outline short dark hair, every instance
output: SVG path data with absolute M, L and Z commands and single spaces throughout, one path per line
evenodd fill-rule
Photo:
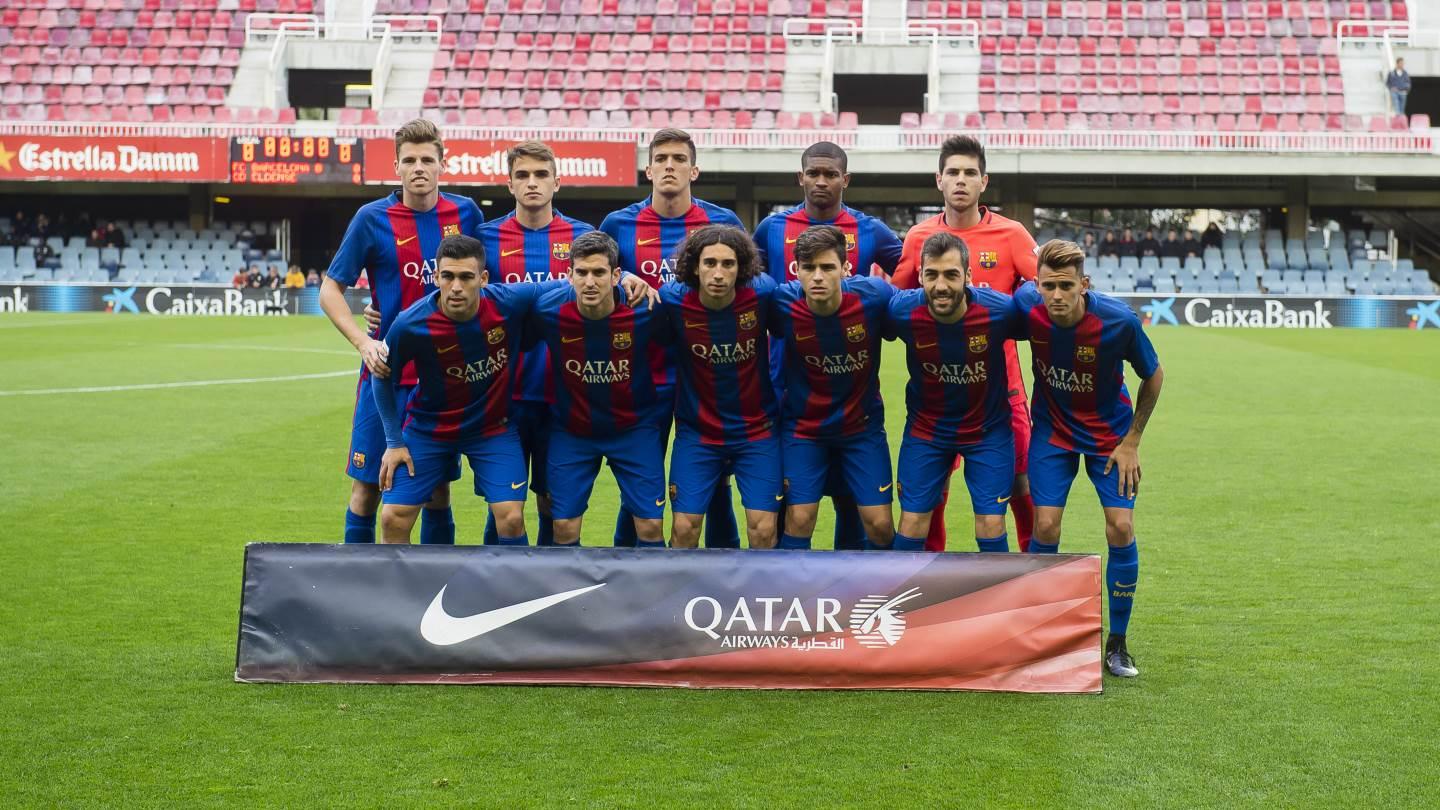
M 662 128 L 654 133 L 648 147 L 648 160 L 653 161 L 654 150 L 658 146 L 669 143 L 682 143 L 687 145 L 692 165 L 696 162 L 696 149 L 693 139 L 689 133 L 677 128 Z
M 966 155 L 975 157 L 981 174 L 986 174 L 986 159 L 984 146 L 975 138 L 968 135 L 956 135 L 948 138 L 943 142 L 940 153 L 938 171 L 943 173 L 949 157 L 957 155 Z
M 686 237 L 677 250 L 674 274 L 680 282 L 694 288 L 699 288 L 698 268 L 701 254 L 705 248 L 717 244 L 727 246 L 734 251 L 737 261 L 736 286 L 743 285 L 760 274 L 758 252 L 749 235 L 743 230 L 734 226 L 718 225 L 706 225 L 692 232 Z
M 513 167 L 518 158 L 525 157 L 549 162 L 552 174 L 558 174 L 556 159 L 552 149 L 544 142 L 537 140 L 529 140 L 518 143 L 507 151 L 507 163 L 509 167 L 508 171 L 513 175 Z
M 479 239 L 463 234 L 456 234 L 444 238 L 438 248 L 436 258 L 437 266 L 441 259 L 463 260 L 472 258 L 477 260 L 481 270 L 485 270 L 486 258 L 484 245 Z
M 806 169 L 810 160 L 814 158 L 830 158 L 839 162 L 842 173 L 848 172 L 848 156 L 844 149 L 832 142 L 822 141 L 813 144 L 804 150 L 801 157 L 801 167 L 802 171 Z
M 614 269 L 619 267 L 619 249 L 617 243 L 607 234 L 599 230 L 587 232 L 571 241 L 570 251 L 572 264 L 578 260 L 597 255 L 604 255 L 607 259 L 609 266 Z
M 395 144 L 397 161 L 401 146 L 407 143 L 423 144 L 433 143 L 437 148 L 439 158 L 443 161 L 444 153 L 444 148 L 439 129 L 432 121 L 422 118 L 410 120 L 395 132 Z
M 970 270 L 968 246 L 960 237 L 952 233 L 944 231 L 939 231 L 928 237 L 921 247 L 921 263 L 922 267 L 926 259 L 936 259 L 951 251 L 959 251 L 962 269 L 968 272 Z
M 796 239 L 794 250 L 795 260 L 800 263 L 811 263 L 821 254 L 828 250 L 833 250 L 843 265 L 847 258 L 846 240 L 844 233 L 833 225 L 815 225 L 802 232 Z

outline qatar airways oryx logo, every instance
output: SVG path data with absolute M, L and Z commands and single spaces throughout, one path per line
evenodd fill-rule
M 899 643 L 906 630 L 905 612 L 900 606 L 923 595 L 916 587 L 897 594 L 871 594 L 858 599 L 846 612 L 841 600 L 833 598 L 738 597 L 724 602 L 709 596 L 693 597 L 685 606 L 683 619 L 690 629 L 704 634 L 726 649 L 783 648 L 804 651 L 844 650 L 848 637 L 866 648 L 889 648 Z M 847 618 L 847 624 L 842 624 L 842 612 Z

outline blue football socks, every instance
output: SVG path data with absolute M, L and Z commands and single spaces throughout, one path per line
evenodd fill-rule
M 1126 635 L 1138 579 L 1139 568 L 1137 542 L 1133 540 L 1129 545 L 1121 547 L 1110 546 L 1106 569 L 1107 587 L 1109 598 L 1110 633 L 1114 635 Z
M 523 534 L 517 537 L 498 537 L 497 540 L 498 545 L 507 546 L 528 546 L 528 535 Z
M 637 542 L 637 534 L 633 514 L 622 504 L 618 513 L 614 534 L 613 543 L 614 547 L 635 547 Z
M 704 543 L 706 548 L 727 548 L 738 549 L 740 544 L 738 526 L 732 500 L 732 489 L 727 483 L 717 487 L 707 510 L 704 528 Z
M 811 549 L 811 537 L 798 537 L 788 534 L 782 534 L 779 544 L 779 548 L 783 549 L 800 550 L 807 550 Z
M 420 544 L 437 544 L 454 545 L 455 539 L 455 525 L 451 508 L 447 506 L 443 508 L 426 508 L 422 510 L 420 533 Z
M 981 552 L 995 552 L 1004 553 L 1009 551 L 1008 542 L 1008 534 L 1003 534 L 995 538 L 976 538 L 978 547 Z
M 1034 554 L 1057 554 L 1060 543 L 1059 539 L 1053 543 L 1046 543 L 1032 537 L 1029 543 L 1028 552 Z
M 897 532 L 894 537 L 893 544 L 893 548 L 897 551 L 924 551 L 925 538 L 915 538 L 904 535 Z
M 376 539 L 376 515 L 360 516 L 355 514 L 347 508 L 345 519 L 344 543 L 363 543 L 374 544 Z

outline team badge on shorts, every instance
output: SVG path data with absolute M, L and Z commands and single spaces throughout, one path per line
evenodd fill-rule
M 498 326 L 487 331 L 487 340 L 489 344 L 493 345 L 501 343 L 505 339 L 506 335 L 504 327 Z
M 758 321 L 756 312 L 752 310 L 747 310 L 739 314 L 738 321 L 738 327 L 743 330 L 748 330 L 756 328 Z
M 568 261 L 571 257 L 571 243 L 567 242 L 555 243 L 552 246 L 552 258 L 559 261 Z
M 458 223 L 454 224 L 447 224 L 442 227 L 442 237 L 447 237 L 460 235 L 460 227 Z
M 677 498 L 678 492 L 678 485 L 672 481 L 668 486 L 669 497 L 672 502 Z
M 617 332 L 612 339 L 612 347 L 618 350 L 622 350 L 630 348 L 632 344 L 632 334 L 629 332 Z
M 866 339 L 867 335 L 863 322 L 846 327 L 846 337 L 849 342 L 856 343 L 862 342 Z
M 1083 363 L 1094 363 L 1096 359 L 1096 349 L 1092 346 L 1078 346 L 1076 350 L 1076 361 Z
M 366 461 L 366 457 L 364 453 L 356 452 L 352 452 L 351 465 L 357 469 L 364 469 Z
M 988 348 L 988 336 L 984 334 L 970 336 L 968 341 L 969 349 L 972 353 L 984 353 Z

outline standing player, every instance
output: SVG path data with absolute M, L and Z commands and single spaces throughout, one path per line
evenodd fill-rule
M 971 136 L 954 136 L 943 142 L 935 181 L 942 194 L 944 211 L 935 217 L 916 224 L 906 235 L 904 250 L 893 281 L 901 289 L 918 287 L 921 248 L 931 234 L 943 231 L 957 235 L 965 241 L 972 258 L 972 283 L 1010 294 L 1025 281 L 1035 278 L 1035 242 L 1023 226 L 980 206 L 980 199 L 988 184 L 984 147 Z M 1015 516 L 1018 543 L 1022 551 L 1027 548 L 1033 529 L 1033 510 L 1026 473 L 1030 428 L 1030 417 L 1018 356 L 1013 340 L 1006 343 L 1008 394 L 1012 410 L 1012 428 L 1015 439 L 1015 479 L 1010 504 Z M 948 485 L 942 489 L 942 500 L 934 515 L 925 547 L 932 552 L 945 550 L 944 506 L 948 500 Z
M 749 548 L 773 548 L 776 542 L 776 514 L 783 496 L 776 402 L 768 368 L 767 333 L 769 303 L 776 284 L 761 272 L 753 243 L 743 229 L 712 225 L 692 232 L 682 244 L 674 262 L 677 279 L 661 288 L 661 301 L 677 339 L 678 394 L 675 411 L 676 431 L 670 458 L 670 484 L 672 503 L 672 547 L 697 547 L 707 505 L 729 469 L 733 467 L 747 519 Z
M 847 153 L 835 143 L 821 141 L 809 146 L 802 154 L 797 180 L 803 192 L 803 203 L 766 217 L 755 230 L 755 240 L 768 273 L 779 285 L 796 279 L 798 266 L 793 248 L 800 233 L 816 225 L 834 225 L 846 235 L 846 259 L 853 271 L 869 275 L 872 266 L 878 266 L 887 276 L 894 272 L 901 254 L 902 243 L 882 221 L 844 205 L 843 196 L 850 182 Z M 835 549 L 858 549 L 863 547 L 863 534 L 853 497 L 843 491 L 843 481 L 827 481 L 827 494 L 831 495 L 836 513 L 834 544 Z M 777 341 L 771 348 L 771 366 L 777 387 L 781 385 L 781 348 Z
M 887 337 L 905 342 L 910 380 L 906 387 L 907 422 L 900 452 L 897 488 L 902 512 L 895 544 L 897 550 L 923 551 L 925 535 L 958 456 L 964 459 L 964 475 L 975 513 L 975 534 L 980 551 L 1008 552 L 1004 517 L 1014 476 L 1014 450 L 1007 393 L 1005 344 L 1020 333 L 1020 319 L 1008 295 L 971 286 L 967 245 L 957 236 L 941 230 L 925 240 L 920 253 L 922 289 L 898 292 L 890 302 Z
M 891 508 L 893 483 L 878 376 L 886 311 L 895 289 L 884 279 L 866 276 L 848 278 L 845 234 L 833 226 L 821 225 L 799 234 L 795 247 L 800 279 L 777 288 L 772 299 L 770 332 L 784 344 L 784 398 L 782 414 L 782 455 L 787 487 L 787 511 L 781 548 L 809 548 L 821 497 L 831 468 L 836 466 L 855 499 L 868 541 L 873 547 L 890 548 L 894 533 Z
M 652 344 L 668 340 L 668 325 L 662 313 L 647 308 L 635 309 L 614 297 L 620 277 L 617 246 L 605 233 L 593 232 L 580 236 L 571 244 L 570 286 L 542 294 L 526 329 L 550 348 L 554 399 L 548 465 L 555 544 L 571 546 L 579 543 L 582 520 L 601 461 L 606 459 L 615 475 L 623 502 L 635 522 L 638 547 L 664 548 L 662 520 L 665 500 L 663 453 L 656 412 L 674 406 L 659 399 L 647 359 Z
M 485 496 L 499 531 L 501 545 L 527 545 L 523 516 L 526 469 L 516 425 L 510 417 L 512 380 L 510 360 L 518 355 L 525 321 L 542 289 L 532 284 L 487 285 L 483 246 L 478 240 L 463 235 L 446 237 L 438 247 L 436 275 L 437 290 L 402 312 L 392 323 L 386 337 L 389 359 L 397 365 L 413 363 L 418 380 L 403 427 L 397 406 L 397 386 L 392 378 L 373 382 L 375 403 L 385 430 L 387 447 L 380 466 L 379 483 L 385 495 L 382 520 L 384 543 L 407 543 L 420 507 L 464 455 L 476 477 L 476 493 Z
M 651 196 L 607 216 L 599 228 L 619 244 L 621 270 L 639 275 L 658 290 L 663 284 L 674 280 L 674 255 L 687 233 L 708 224 L 743 225 L 733 211 L 693 197 L 692 184 L 700 176 L 692 136 L 680 129 L 661 129 L 654 134 L 648 148 L 648 162 L 645 172 L 653 187 Z M 707 511 L 706 547 L 738 548 L 738 534 L 729 485 L 718 486 Z M 675 372 L 673 354 L 663 346 L 655 346 L 651 360 L 658 395 L 672 407 L 658 412 L 663 455 L 669 433 L 674 399 Z M 615 545 L 634 545 L 633 521 L 623 505 L 616 524 Z
M 537 282 L 563 278 L 569 273 L 571 243 L 577 236 L 595 229 L 590 225 L 554 211 L 553 201 L 559 185 L 555 155 L 548 145 L 534 140 L 517 144 L 508 151 L 509 188 L 517 203 L 514 212 L 481 227 L 480 237 L 485 246 L 489 279 L 498 283 Z M 514 365 L 515 383 L 511 419 L 515 423 L 530 472 L 530 487 L 535 494 L 539 521 L 536 545 L 551 545 L 553 535 L 550 502 L 546 480 L 546 452 L 549 434 L 549 403 L 551 399 L 548 349 L 542 344 L 520 355 Z M 493 517 L 486 524 L 485 542 L 492 545 L 497 539 Z
M 1029 550 L 1035 553 L 1054 553 L 1058 550 L 1064 508 L 1081 456 L 1104 510 L 1108 556 L 1106 572 L 1110 624 L 1105 666 L 1114 676 L 1131 677 L 1139 674 L 1125 642 L 1138 576 L 1138 555 L 1132 515 L 1141 475 L 1138 447 L 1161 390 L 1164 375 L 1157 357 L 1134 312 L 1125 303 L 1090 290 L 1084 270 L 1084 250 L 1073 243 L 1054 240 L 1040 249 L 1038 283 L 1023 285 L 1013 300 L 1031 344 L 1034 380 L 1034 441 L 1030 448 L 1031 487 L 1036 507 L 1035 535 Z M 1127 361 L 1142 380 L 1133 412 L 1122 369 Z
M 472 199 L 438 191 L 443 162 L 443 142 L 433 122 L 416 118 L 396 131 L 396 171 L 402 182 L 402 190 L 361 207 L 352 220 L 319 290 L 321 307 L 336 328 L 356 348 L 364 362 L 357 388 L 347 473 L 353 480 L 345 522 L 345 542 L 375 542 L 375 516 L 380 500 L 377 460 L 385 450 L 385 438 L 371 392 L 372 376 L 389 376 L 383 340 L 395 316 L 433 290 L 434 257 L 443 238 L 459 234 L 475 236 L 484 218 Z M 442 481 L 422 518 L 421 543 L 454 543 L 454 525 L 449 503 L 448 482 Z M 380 312 L 380 326 L 367 335 L 355 322 L 344 296 L 345 287 L 355 284 L 364 272 Z M 395 368 L 404 395 L 417 381 L 413 366 Z M 449 481 L 460 477 L 457 465 Z

